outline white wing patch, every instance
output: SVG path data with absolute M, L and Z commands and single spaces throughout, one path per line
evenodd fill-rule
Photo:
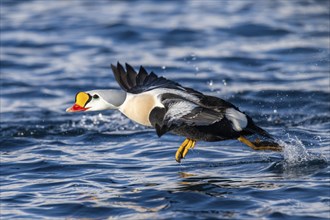
M 226 118 L 232 122 L 233 128 L 236 131 L 241 131 L 246 127 L 248 123 L 247 118 L 244 114 L 238 111 L 233 108 L 228 108 L 225 113 Z
M 166 119 L 169 119 L 169 121 L 177 120 L 182 117 L 190 113 L 197 105 L 194 104 L 190 102 L 184 101 L 180 102 L 177 102 L 170 104 L 167 112 L 165 116 Z

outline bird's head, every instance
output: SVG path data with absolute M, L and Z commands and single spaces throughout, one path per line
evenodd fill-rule
M 94 111 L 98 111 L 110 109 L 118 109 L 120 105 L 124 102 L 126 97 L 126 93 L 124 91 L 118 90 L 91 90 L 93 91 L 82 92 L 78 92 L 76 95 L 75 100 L 75 104 L 71 107 L 66 109 L 67 112 Z

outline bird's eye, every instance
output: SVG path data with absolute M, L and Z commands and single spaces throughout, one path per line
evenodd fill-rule
M 98 99 L 100 97 L 96 94 L 94 94 L 93 97 L 93 99 Z

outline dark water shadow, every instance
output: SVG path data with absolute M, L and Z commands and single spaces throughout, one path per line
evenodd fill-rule
M 317 159 L 312 160 L 314 161 L 308 161 L 302 162 L 299 164 L 291 164 L 286 161 L 276 162 L 272 164 L 267 168 L 264 170 L 266 171 L 274 173 L 286 178 L 295 178 L 308 176 L 316 174 L 320 174 L 325 176 L 326 178 L 326 173 L 322 174 L 322 170 L 323 170 L 328 167 L 328 162 L 321 158 Z

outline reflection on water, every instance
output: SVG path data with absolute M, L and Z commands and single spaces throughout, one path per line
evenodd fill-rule
M 197 175 L 185 173 L 179 176 L 182 177 L 182 181 L 178 184 L 182 185 L 176 189 L 181 191 L 198 191 L 202 193 L 207 193 L 208 189 L 217 188 L 222 190 L 240 188 L 246 188 L 269 189 L 274 189 L 280 187 L 273 183 L 269 182 L 264 182 L 254 181 L 250 179 L 246 179 L 242 178 L 242 179 L 235 180 L 235 178 L 231 179 L 227 179 L 219 177 L 215 177 L 203 176 L 198 177 Z M 267 180 L 272 182 L 272 179 L 268 177 Z M 184 177 L 181 176 L 184 175 Z

